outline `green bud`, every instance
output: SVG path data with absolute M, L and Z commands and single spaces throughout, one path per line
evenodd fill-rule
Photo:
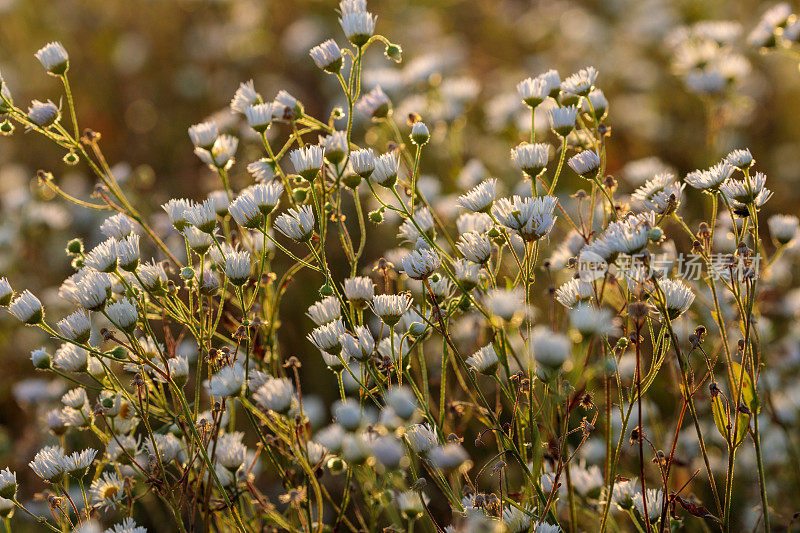
M 657 227 L 652 229 L 648 232 L 648 237 L 650 241 L 656 243 L 661 241 L 664 235 L 663 230 Z
M 83 253 L 84 249 L 83 243 L 80 239 L 76 238 L 69 241 L 66 249 L 68 254 L 73 255 Z
M 383 211 L 382 207 L 381 209 L 376 210 L 369 213 L 369 218 L 373 223 L 378 224 L 382 223 L 384 218 Z
M 195 275 L 195 270 L 191 267 L 188 266 L 181 269 L 181 277 L 186 280 L 188 280 L 193 279 Z
M 126 349 L 120 346 L 117 346 L 109 352 L 110 356 L 115 359 L 120 361 L 128 359 L 128 355 Z
M 296 202 L 301 203 L 305 201 L 308 196 L 308 189 L 304 188 L 295 188 L 293 191 L 293 196 Z
M 0 123 L 0 135 L 7 136 L 11 135 L 14 131 L 15 127 L 14 126 L 11 122 L 6 119 L 1 125 Z
M 324 297 L 330 296 L 333 295 L 333 289 L 331 285 L 326 283 L 326 284 L 322 286 L 319 290 L 319 294 Z
M 362 180 L 362 176 L 358 175 L 359 174 L 350 173 L 343 178 L 342 181 L 345 186 L 353 190 L 355 190 L 360 184 Z
M 400 45 L 392 43 L 389 43 L 385 49 L 385 54 L 387 58 L 392 60 L 398 63 L 402 62 L 402 49 Z
M 80 160 L 79 156 L 75 153 L 75 152 L 71 151 L 66 154 L 63 158 L 64 163 L 65 163 L 70 166 L 74 166 L 78 164 Z
M 327 463 L 327 467 L 330 472 L 335 475 L 343 473 L 347 469 L 347 465 L 345 461 L 338 457 L 331 457 Z

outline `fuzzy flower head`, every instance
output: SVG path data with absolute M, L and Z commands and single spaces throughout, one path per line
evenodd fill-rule
M 545 80 L 537 77 L 538 78 L 528 78 L 518 83 L 517 90 L 523 102 L 530 108 L 535 108 L 545 100 L 548 98 L 550 90 L 549 86 Z
M 660 174 L 649 180 L 632 194 L 632 200 L 636 201 L 640 210 L 649 211 L 654 211 L 660 214 L 672 212 L 677 208 L 680 202 L 684 185 L 677 183 L 674 175 L 668 173 Z
M 594 87 L 598 73 L 596 69 L 591 66 L 581 70 L 565 79 L 561 84 L 561 88 L 564 92 L 581 96 L 587 96 Z
M 746 149 L 738 149 L 731 152 L 725 158 L 728 162 L 728 163 L 737 168 L 743 170 L 748 168 L 753 165 L 755 161 L 749 149 L 745 148 Z
M 797 233 L 799 221 L 798 222 L 798 217 L 791 215 L 773 215 L 768 220 L 768 224 L 770 233 L 777 242 L 782 245 L 786 245 L 792 241 Z
M 342 51 L 336 42 L 331 38 L 310 49 L 309 54 L 318 68 L 330 73 L 334 74 L 340 71 L 342 67 L 343 61 Z
M 69 57 L 67 51 L 60 42 L 55 41 L 47 44 L 36 52 L 35 56 L 40 62 L 47 72 L 55 76 L 60 76 L 66 73 L 69 67 Z
M 354 150 L 350 154 L 350 164 L 353 172 L 361 177 L 361 178 L 368 179 L 375 169 L 377 163 L 373 150 L 370 148 Z M 396 176 L 396 169 L 394 172 Z
M 712 192 L 718 190 L 719 186 L 729 178 L 730 178 L 736 169 L 725 160 L 722 161 L 706 170 L 696 170 L 686 175 L 685 180 L 691 187 L 705 191 Z
M 188 219 L 188 213 L 192 206 L 191 201 L 184 199 L 170 199 L 167 203 L 163 204 L 162 207 L 166 213 L 176 230 L 180 232 L 189 224 Z
M 29 106 L 27 115 L 29 120 L 37 126 L 41 128 L 47 128 L 60 119 L 60 109 L 52 101 L 42 102 L 38 100 L 33 100 Z
M 196 147 L 202 148 L 206 150 L 210 150 L 219 135 L 217 124 L 211 121 L 207 121 L 193 125 L 188 128 L 188 134 L 192 143 Z
M 526 143 L 522 143 L 511 150 L 511 157 L 515 164 L 530 177 L 535 177 L 541 173 L 547 166 L 550 155 L 550 145 L 543 143 L 538 143 L 532 144 Z
M 577 107 L 573 105 L 563 107 L 557 107 L 550 110 L 548 114 L 552 130 L 561 137 L 566 137 L 574 128 L 577 115 Z
M 13 288 L 11 287 L 10 283 L 6 277 L 2 277 L 0 280 L 0 306 L 8 306 L 11 302 L 13 298 L 14 294 Z
M 342 348 L 340 338 L 345 333 L 345 329 L 342 320 L 338 318 L 328 323 L 320 326 L 312 330 L 307 337 L 310 342 L 316 346 L 319 350 L 333 354 L 338 354 Z
M 11 314 L 20 321 L 29 325 L 34 325 L 39 323 L 43 320 L 44 312 L 42 305 L 38 298 L 29 291 L 26 290 L 9 303 L 8 309 Z
M 341 26 L 348 40 L 356 46 L 361 47 L 365 44 L 374 33 L 377 17 L 366 11 L 351 11 L 349 12 L 343 12 L 339 20 Z
M 341 317 L 341 308 L 338 299 L 334 296 L 330 296 L 311 305 L 306 314 L 317 326 L 324 325 Z
M 439 445 L 438 437 L 431 427 L 427 424 L 416 424 L 408 427 L 405 431 L 405 438 L 412 450 L 416 453 L 421 454 L 425 454 Z
M 107 472 L 93 482 L 90 488 L 91 500 L 100 506 L 112 508 L 125 497 L 124 481 L 116 474 Z
M 481 348 L 466 360 L 467 365 L 476 372 L 487 375 L 492 375 L 496 372 L 499 362 L 499 360 L 493 346 L 490 344 Z
M 253 190 L 247 189 L 240 194 L 234 201 L 230 203 L 228 210 L 230 214 L 238 224 L 244 228 L 253 229 L 257 229 L 261 227 L 263 220 L 263 214 L 256 200 Z
M 484 181 L 465 194 L 458 197 L 458 204 L 463 208 L 473 212 L 489 213 L 494 202 L 497 184 L 497 179 L 492 178 Z
M 490 259 L 492 250 L 492 244 L 490 240 L 485 234 L 476 232 L 465 232 L 460 237 L 456 245 L 457 248 L 466 259 L 477 264 L 485 264 Z
M 363 309 L 373 299 L 375 291 L 375 286 L 372 280 L 367 277 L 363 276 L 344 279 L 344 292 L 345 296 L 351 304 Z
M 384 294 L 375 296 L 372 301 L 372 308 L 374 313 L 381 318 L 381 320 L 389 326 L 394 326 L 400 319 L 411 307 L 413 301 L 408 294 L 403 293 L 395 295 Z
M 380 155 L 374 162 L 373 170 L 370 174 L 370 178 L 373 182 L 388 188 L 391 188 L 396 182 L 398 174 L 398 160 L 396 155 L 391 152 Z
M 134 272 L 138 267 L 140 259 L 140 248 L 139 244 L 140 240 L 140 236 L 136 234 L 131 234 L 117 242 L 117 248 L 118 264 L 121 269 L 127 272 Z
M 58 483 L 63 477 L 66 470 L 66 460 L 64 450 L 59 446 L 48 446 L 40 450 L 29 464 L 30 468 L 41 478 L 52 483 Z
M 415 250 L 403 257 L 402 263 L 404 272 L 413 279 L 418 280 L 423 280 L 430 276 L 441 264 L 441 259 L 436 251 L 429 249 L 422 249 L 420 250 Z
M 123 331 L 130 333 L 135 329 L 138 319 L 138 313 L 135 305 L 129 299 L 125 298 L 106 307 L 106 313 L 109 317 L 112 323 Z
M 100 226 L 100 230 L 106 237 L 121 240 L 132 234 L 136 228 L 135 223 L 132 219 L 123 213 L 119 213 L 106 219 Z
M 531 198 L 523 198 L 515 196 L 510 199 L 502 198 L 495 203 L 491 213 L 506 227 L 517 232 L 526 241 L 536 241 L 548 234 L 553 227 L 556 219 L 553 213 L 558 200 L 553 196 L 547 196 Z
M 597 153 L 592 150 L 585 150 L 571 157 L 568 161 L 568 165 L 579 175 L 583 177 L 587 177 L 598 169 L 600 164 L 600 159 Z
M 399 229 L 398 235 L 403 241 L 416 244 L 420 239 L 424 239 L 423 235 L 420 230 L 431 239 L 433 239 L 434 233 L 434 220 L 430 210 L 426 207 L 421 207 L 414 212 L 413 217 L 413 222 L 410 217 L 403 221 Z
M 663 294 L 663 300 L 661 303 L 666 310 L 670 320 L 675 320 L 688 310 L 694 300 L 695 296 L 690 287 L 684 282 L 680 280 L 663 279 L 657 281 L 659 289 L 659 300 Z
M 274 115 L 273 107 L 273 103 L 265 103 L 263 102 L 245 107 L 244 114 L 248 124 L 255 132 L 262 133 L 267 130 L 271 123 Z
M 294 388 L 291 381 L 286 378 L 270 378 L 254 393 L 254 399 L 263 409 L 281 414 L 287 413 L 291 407 L 295 394 Z
M 230 168 L 234 162 L 234 157 L 238 147 L 238 139 L 228 134 L 223 134 L 218 136 L 210 150 L 198 147 L 195 148 L 195 153 L 201 161 L 213 169 L 218 170 Z
M 224 268 L 225 274 L 234 285 L 241 286 L 245 284 L 249 278 L 251 270 L 250 253 L 244 249 L 240 251 L 230 251 L 224 255 Z
M 209 392 L 212 396 L 217 397 L 237 396 L 241 391 L 245 377 L 245 369 L 240 363 L 222 367 L 216 374 L 211 377 L 208 384 Z
M 359 101 L 356 106 L 359 111 L 375 120 L 383 119 L 389 116 L 392 110 L 392 106 L 391 102 L 380 86 L 376 87 L 364 95 Z
M 493 289 L 487 292 L 485 303 L 491 314 L 496 318 L 502 321 L 510 323 L 517 323 L 527 314 L 527 310 L 524 299 L 524 295 L 522 291 L 518 289 L 504 290 L 506 289 Z
M 312 207 L 307 205 L 296 208 L 291 208 L 286 212 L 277 217 L 274 222 L 275 228 L 287 237 L 299 242 L 305 242 L 309 240 L 314 233 L 315 219 Z
M 255 90 L 253 79 L 246 82 L 241 82 L 234 94 L 234 96 L 230 103 L 230 107 L 232 111 L 244 114 L 246 109 L 262 101 L 261 95 Z
M 289 156 L 296 173 L 308 181 L 313 181 L 319 172 L 323 164 L 324 148 L 319 145 L 309 145 L 307 146 L 298 148 L 290 152 Z
M 17 488 L 16 472 L 11 472 L 9 468 L 6 468 L 0 472 L 0 498 L 11 499 L 16 496 Z

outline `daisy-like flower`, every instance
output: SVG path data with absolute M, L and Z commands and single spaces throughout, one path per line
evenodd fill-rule
M 568 165 L 579 175 L 583 177 L 587 177 L 598 169 L 600 164 L 600 159 L 597 153 L 592 150 L 585 150 L 571 157 L 568 161 Z
M 198 229 L 209 234 L 213 233 L 216 227 L 217 219 L 216 209 L 212 200 L 208 199 L 201 203 L 195 203 L 190 206 L 186 213 L 186 218 L 189 223 Z
M 489 231 L 494 225 L 493 221 L 489 215 L 482 213 L 472 213 L 468 212 L 460 215 L 456 220 L 456 226 L 459 234 L 464 234 L 468 232 L 473 232 L 481 234 Z
M 186 199 L 171 199 L 166 203 L 161 206 L 165 211 L 174 227 L 180 232 L 182 231 L 188 223 L 187 213 L 191 208 L 191 202 Z
M 126 517 L 122 522 L 113 526 L 109 529 L 103 533 L 147 533 L 147 529 L 144 527 L 137 524 L 133 518 Z
M 664 299 L 662 303 L 666 310 L 670 320 L 675 320 L 688 310 L 694 300 L 695 296 L 692 290 L 686 283 L 681 280 L 662 279 L 657 281 L 658 285 L 660 289 L 659 293 L 662 294 Z
M 410 218 L 403 221 L 399 229 L 398 236 L 407 243 L 415 243 L 424 238 L 417 228 L 417 226 L 431 239 L 433 238 L 434 228 L 434 222 L 433 217 L 430 211 L 427 207 L 420 207 L 413 215 L 416 227 Z
M 217 190 L 209 193 L 206 199 L 210 201 L 217 216 L 223 217 L 228 214 L 228 207 L 230 203 L 230 199 L 229 199 L 226 191 L 222 190 Z
M 450 443 L 443 446 L 438 446 L 432 449 L 428 453 L 428 459 L 431 465 L 435 468 L 448 471 L 457 469 L 469 460 L 469 456 L 464 448 L 460 444 L 454 443 Z
M 0 305 L 4 306 L 8 306 L 11 302 L 14 295 L 14 291 L 6 277 L 2 277 L 0 280 Z
M 135 329 L 138 318 L 138 313 L 135 305 L 129 299 L 125 298 L 106 307 L 106 313 L 114 325 L 123 331 L 130 333 Z
M 562 137 L 566 137 L 574 128 L 577 115 L 577 107 L 573 105 L 553 108 L 548 112 L 551 128 L 556 134 Z
M 531 333 L 530 344 L 533 355 L 537 363 L 551 369 L 559 369 L 569 356 L 572 344 L 568 338 L 561 334 L 553 332 L 550 328 L 541 325 L 535 327 Z
M 325 137 L 319 136 L 319 144 L 324 150 L 324 158 L 332 164 L 337 165 L 343 161 L 348 152 L 349 145 L 348 147 L 347 133 L 345 131 L 337 130 Z
M 285 90 L 280 90 L 273 101 L 273 121 L 277 120 L 282 121 L 287 121 L 303 115 L 303 107 L 297 99 Z
M 270 159 L 262 158 L 247 165 L 247 170 L 254 178 L 258 182 L 269 182 L 275 178 L 275 170 L 274 163 Z
M 135 229 L 135 224 L 133 220 L 123 213 L 119 213 L 106 219 L 100 226 L 100 230 L 106 237 L 121 240 L 130 235 Z
M 223 134 L 218 136 L 210 150 L 196 147 L 195 152 L 199 159 L 213 169 L 227 169 L 233 164 L 235 154 L 237 150 L 239 142 L 237 138 L 227 134 Z
M 263 214 L 255 198 L 254 192 L 250 189 L 244 191 L 229 205 L 228 210 L 230 214 L 239 225 L 245 228 L 252 229 L 256 229 L 260 228 L 263 222 Z
M 214 443 L 209 443 L 209 456 L 215 449 L 216 453 L 216 461 L 230 471 L 235 472 L 245 462 L 247 453 L 247 448 L 242 442 L 244 434 L 242 432 L 224 433 L 217 440 L 215 448 Z
M 209 393 L 215 397 L 220 397 L 237 396 L 241 391 L 245 377 L 245 369 L 240 363 L 222 367 L 216 374 L 214 374 L 208 382 Z
M 144 444 L 151 455 L 159 454 L 163 463 L 171 463 L 177 459 L 181 451 L 181 441 L 177 439 L 173 434 L 153 434 L 153 441 L 149 440 Z
M 374 298 L 375 286 L 372 280 L 364 276 L 344 279 L 344 293 L 346 298 L 355 306 L 362 309 Z
M 255 392 L 253 396 L 258 405 L 268 411 L 273 411 L 280 414 L 284 414 L 288 412 L 292 405 L 295 394 L 294 386 L 288 378 L 270 378 Z
M 76 292 L 77 299 L 81 306 L 90 311 L 98 311 L 102 309 L 110 295 L 111 287 L 111 282 L 107 274 L 101 272 L 89 271 L 81 280 L 77 285 Z
M 532 522 L 531 515 L 515 506 L 511 505 L 505 505 L 503 511 L 502 516 L 502 520 L 509 532 L 510 533 L 522 533 L 529 530 Z M 534 528 L 538 531 L 539 527 Z
M 374 439 L 369 443 L 373 457 L 382 465 L 390 470 L 394 470 L 400 467 L 401 460 L 405 457 L 405 450 L 402 444 L 393 436 L 386 435 Z M 410 509 L 406 510 L 401 508 L 401 511 L 407 516 L 418 516 L 418 514 Z
M 413 123 L 410 138 L 413 144 L 420 146 L 425 145 L 430 138 L 430 132 L 427 126 L 421 121 L 417 121 Z
M 54 41 L 47 44 L 36 52 L 35 56 L 46 70 L 51 74 L 58 76 L 62 75 L 68 70 L 69 64 L 69 57 L 67 52 L 63 45 L 59 42 Z
M 91 500 L 95 503 L 102 507 L 114 508 L 116 504 L 122 500 L 125 494 L 123 480 L 115 473 L 109 472 L 105 472 L 93 482 L 90 488 Z
M 235 285 L 240 286 L 244 285 L 249 280 L 251 269 L 251 260 L 249 252 L 245 250 L 237 251 L 233 250 L 225 254 L 224 263 L 224 269 L 226 277 Z
M 536 79 L 542 80 L 548 88 L 548 93 L 551 98 L 555 98 L 558 96 L 561 89 L 561 80 L 558 71 L 551 69 L 537 76 Z
M 22 322 L 30 325 L 34 325 L 39 323 L 43 320 L 44 312 L 42 305 L 38 298 L 29 291 L 27 289 L 8 304 L 8 311 L 16 318 Z
M 85 476 L 89 467 L 91 466 L 98 451 L 88 448 L 79 452 L 76 451 L 65 457 L 65 470 L 72 476 L 76 478 L 81 478 Z
M 766 179 L 766 175 L 757 171 L 754 175 L 741 180 L 733 178 L 729 178 L 720 186 L 720 190 L 730 202 L 736 202 L 744 204 L 753 203 L 763 191 L 768 191 L 764 194 L 771 195 L 771 192 L 765 188 Z
M 480 264 L 475 263 L 465 259 L 458 259 L 453 262 L 454 276 L 461 288 L 466 291 L 469 291 L 476 287 L 480 282 Z
M 386 402 L 386 406 L 395 414 L 403 420 L 410 420 L 415 414 L 419 406 L 414 394 L 407 386 L 398 386 L 388 390 L 384 396 Z
M 262 100 L 261 96 L 255 89 L 253 80 L 251 79 L 246 82 L 242 82 L 236 90 L 230 103 L 230 107 L 232 111 L 244 114 L 247 108 L 254 105 Z
M 411 307 L 413 301 L 409 295 L 405 293 L 394 295 L 384 294 L 375 296 L 372 301 L 372 308 L 374 313 L 386 324 L 391 327 L 395 325 L 400 319 Z
M 187 244 L 191 250 L 201 256 L 207 252 L 213 243 L 213 239 L 211 235 L 200 230 L 193 226 L 189 226 L 184 230 L 183 234 Z
M 373 34 L 377 17 L 366 11 L 353 11 L 349 12 L 342 12 L 342 16 L 339 19 L 340 24 L 348 40 L 355 45 L 359 47 L 363 46 Z
M 497 186 L 497 179 L 491 178 L 484 181 L 465 194 L 460 196 L 458 200 L 459 205 L 465 209 L 474 212 L 488 213 L 493 205 Z
M 9 468 L 6 468 L 0 472 L 0 498 L 13 499 L 16 495 L 18 486 L 15 472 L 11 472 Z
M 329 296 L 318 302 L 317 302 L 310 306 L 306 314 L 317 326 L 320 326 L 328 323 L 341 317 L 341 308 L 338 299 L 334 296 Z
M 540 174 L 547 166 L 550 155 L 550 146 L 545 143 L 538 143 L 532 144 L 526 143 L 522 143 L 511 150 L 511 157 L 518 167 L 522 170 L 529 176 L 534 177 Z
M 492 244 L 489 238 L 484 233 L 470 232 L 465 232 L 460 237 L 456 245 L 457 248 L 462 255 L 471 262 L 479 264 L 484 264 L 491 258 Z
M 118 264 L 117 239 L 109 238 L 96 246 L 86 254 L 85 261 L 86 266 L 90 267 L 100 272 L 104 272 L 108 273 L 112 272 L 117 268 Z
M 338 318 L 328 323 L 321 325 L 311 331 L 307 337 L 309 341 L 313 344 L 320 350 L 334 355 L 339 353 L 342 348 L 340 338 L 345 332 L 345 328 L 341 319 Z
M 264 102 L 249 106 L 244 109 L 244 114 L 250 128 L 259 133 L 263 133 L 270 126 L 274 112 L 272 103 L 265 103 Z
M 79 310 L 72 313 L 58 322 L 57 327 L 62 336 L 72 341 L 82 344 L 88 341 L 91 331 L 91 323 L 89 313 L 84 310 Z
M 66 460 L 63 448 L 59 446 L 48 446 L 40 450 L 29 464 L 30 468 L 41 478 L 46 481 L 53 483 L 59 482 L 65 473 L 66 465 Z
M 549 97 L 550 88 L 545 80 L 537 77 L 538 78 L 528 78 L 518 83 L 517 90 L 523 102 L 530 108 L 535 108 Z
M 374 162 L 374 167 L 369 177 L 373 182 L 388 188 L 392 188 L 395 183 L 398 175 L 398 161 L 397 157 L 394 153 L 391 152 L 380 155 Z
M 647 517 L 652 524 L 654 524 L 660 520 L 660 514 L 658 508 L 663 498 L 661 489 L 646 489 L 645 494 L 647 502 Z M 633 505 L 637 513 L 643 521 L 645 518 L 645 500 L 640 489 L 633 497 Z
M 56 351 L 53 358 L 55 367 L 61 370 L 69 372 L 83 372 L 87 370 L 88 364 L 88 352 L 80 347 L 70 344 L 64 343 Z
M 419 250 L 415 250 L 403 257 L 402 264 L 404 273 L 413 279 L 420 280 L 427 279 L 441 264 L 441 259 L 436 251 L 429 249 L 423 249 Z
M 167 282 L 167 275 L 162 264 L 154 261 L 153 262 L 140 265 L 138 269 L 138 275 L 144 288 L 149 291 L 157 292 L 163 289 Z
M 139 246 L 140 238 L 138 234 L 131 234 L 117 242 L 117 251 L 119 268 L 127 272 L 134 272 L 138 267 L 140 259 L 140 248 Z
M 350 357 L 345 351 L 341 351 L 337 354 L 332 354 L 325 351 L 320 351 L 322 357 L 327 367 L 334 371 L 338 371 L 349 365 Z
M 750 167 L 755 163 L 754 159 L 749 149 L 745 148 L 746 149 L 738 149 L 731 152 L 725 157 L 729 164 L 742 170 Z
M 581 111 L 594 114 L 595 118 L 600 119 L 604 117 L 608 109 L 609 103 L 602 90 L 598 89 L 591 90 L 586 99 L 582 100 L 579 105 Z
M 312 48 L 309 53 L 317 67 L 327 72 L 335 74 L 340 71 L 343 63 L 342 50 L 333 39 L 329 39 Z
M 314 233 L 315 219 L 312 207 L 307 205 L 296 208 L 291 208 L 276 218 L 274 222 L 275 228 L 287 237 L 299 242 L 305 242 L 309 240 Z
M 685 180 L 687 184 L 694 188 L 706 191 L 716 191 L 723 182 L 730 178 L 736 169 L 725 160 L 722 161 L 706 170 L 696 170 L 686 175 Z
M 490 344 L 481 348 L 466 360 L 466 364 L 476 372 L 487 375 L 492 375 L 496 372 L 499 362 L 499 360 L 493 346 Z
M 782 245 L 785 245 L 792 241 L 797 233 L 798 227 L 798 217 L 791 215 L 773 215 L 768 220 L 768 224 L 770 233 L 777 242 Z
M 370 147 L 365 149 L 355 150 L 350 153 L 350 164 L 353 172 L 365 179 L 369 178 L 375 169 L 376 165 L 376 159 L 373 151 Z M 395 160 L 394 166 L 396 170 L 397 165 Z M 395 169 L 394 173 L 396 177 L 397 172 Z
M 526 310 L 523 291 L 516 289 L 506 290 L 504 289 L 493 289 L 487 292 L 485 303 L 487 307 L 492 315 L 507 322 L 513 321 L 526 313 Z
M 569 93 L 582 96 L 587 96 L 595 84 L 598 73 L 596 69 L 591 66 L 581 70 L 565 79 L 561 85 L 561 89 L 566 92 Z
M 208 150 L 210 150 L 219 135 L 217 124 L 211 121 L 207 121 L 193 125 L 188 128 L 188 134 L 194 146 Z
M 406 440 L 413 451 L 418 454 L 425 454 L 439 445 L 439 441 L 436 434 L 430 426 L 427 424 L 416 424 L 408 427 L 405 431 L 405 436 Z
M 36 349 L 31 352 L 30 358 L 35 368 L 44 370 L 45 369 L 49 369 L 51 366 L 51 357 L 49 353 L 48 353 L 43 346 L 42 348 Z
M 620 328 L 612 312 L 605 308 L 597 308 L 588 303 L 582 303 L 572 308 L 569 314 L 570 322 L 571 326 L 585 336 L 596 336 L 603 337 L 617 335 L 620 333 Z
M 677 183 L 675 176 L 669 173 L 664 173 L 656 176 L 646 182 L 633 193 L 631 199 L 638 203 L 639 210 L 654 211 L 660 214 L 670 211 L 674 211 L 680 203 L 684 184 Z
M 357 109 L 362 113 L 370 117 L 374 120 L 378 120 L 388 117 L 392 110 L 392 106 L 391 102 L 379 85 L 363 96 L 356 105 Z
M 69 391 L 62 396 L 61 401 L 64 405 L 76 409 L 81 409 L 84 405 L 88 403 L 88 398 L 85 390 L 79 387 Z
M 323 164 L 324 148 L 319 145 L 310 145 L 298 148 L 290 152 L 289 156 L 296 173 L 308 181 L 313 181 L 316 176 L 319 172 Z
M 630 255 L 634 255 L 642 251 L 646 246 L 649 241 L 650 232 L 655 226 L 655 212 L 649 212 L 630 216 L 623 220 L 617 220 L 609 225 L 603 235 L 603 240 L 612 251 Z
M 494 216 L 505 226 L 517 232 L 525 241 L 535 241 L 547 235 L 554 225 L 556 218 L 553 213 L 558 200 L 553 196 L 547 196 L 524 199 L 516 195 L 510 199 L 502 198 L 496 202 L 492 209 Z

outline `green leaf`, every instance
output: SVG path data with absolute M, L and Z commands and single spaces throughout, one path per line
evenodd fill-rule
M 737 416 L 736 442 L 733 444 L 734 448 L 738 447 L 743 441 L 748 431 L 751 415 L 739 412 Z
M 758 414 L 760 410 L 760 403 L 749 374 L 745 371 L 743 374 L 743 383 L 741 389 L 741 400 L 750 410 L 752 414 Z M 734 381 L 736 387 L 738 390 L 740 377 L 742 375 L 742 368 L 740 364 L 736 362 L 731 362 L 731 369 L 733 373 Z
M 728 425 L 729 416 L 727 410 L 727 402 L 722 403 L 724 399 L 721 394 L 712 395 L 712 411 L 714 420 L 717 428 L 720 434 L 730 446 L 730 437 Z

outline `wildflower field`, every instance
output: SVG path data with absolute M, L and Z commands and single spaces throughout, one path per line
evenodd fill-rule
M 800 531 L 800 122 L 800 20 L 789 3 L 671 0 L 548 1 L 180 0 L 173 2 L 0 0 L 0 521 L 7 532 L 531 532 Z

